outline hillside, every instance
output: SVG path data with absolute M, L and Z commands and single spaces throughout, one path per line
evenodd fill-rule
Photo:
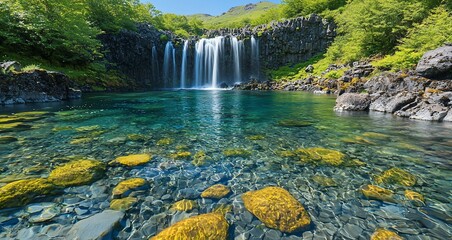
M 206 14 L 196 14 L 187 16 L 189 19 L 194 18 L 201 20 L 206 28 L 211 29 L 225 28 L 228 27 L 241 27 L 247 24 L 251 23 L 255 20 L 264 15 L 270 10 L 278 8 L 279 4 L 277 4 L 270 2 L 263 1 L 255 4 L 250 4 L 234 7 L 219 16 L 213 16 Z

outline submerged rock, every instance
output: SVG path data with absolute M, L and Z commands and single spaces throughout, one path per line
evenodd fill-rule
M 297 149 L 296 154 L 301 157 L 300 158 L 301 162 L 305 163 L 309 163 L 321 165 L 326 165 L 337 166 L 341 165 L 344 161 L 346 157 L 346 155 L 338 151 L 334 150 L 316 147 L 316 148 Z
M 385 171 L 379 175 L 375 177 L 375 181 L 378 183 L 398 184 L 406 186 L 414 186 L 416 183 L 416 177 L 410 173 L 404 170 L 397 168 L 392 168 L 390 169 Z
M 238 148 L 231 148 L 223 151 L 223 154 L 227 157 L 247 157 L 251 155 L 251 152 L 249 150 Z
M 196 166 L 201 166 L 205 164 L 207 160 L 212 159 L 203 151 L 199 151 L 194 155 L 193 159 L 192 164 Z
M 230 193 L 230 191 L 229 187 L 226 186 L 221 184 L 217 184 L 208 188 L 201 193 L 201 197 L 206 198 L 220 199 L 226 196 Z
M 395 202 L 395 200 L 393 197 L 393 192 L 390 190 L 386 189 L 373 185 L 366 185 L 361 188 L 361 191 L 366 198 L 371 199 L 389 202 Z
M 114 198 L 117 197 L 126 197 L 133 191 L 139 190 L 145 188 L 147 184 L 146 180 L 141 178 L 133 178 L 121 182 L 112 190 L 112 194 Z
M 135 155 L 131 155 L 118 157 L 112 162 L 117 163 L 130 167 L 132 167 L 142 165 L 148 163 L 151 159 L 152 156 L 149 154 L 133 154 Z
M 105 170 L 105 165 L 101 162 L 93 160 L 77 160 L 68 163 L 62 166 L 55 168 L 49 175 L 49 180 L 56 185 L 65 187 L 72 186 L 78 186 L 88 184 L 98 180 L 104 176 Z
M 197 203 L 195 201 L 191 200 L 184 199 L 177 202 L 172 205 L 171 210 L 178 211 L 190 211 L 197 207 Z
M 110 209 L 118 211 L 124 211 L 124 212 L 132 208 L 132 207 L 136 202 L 137 204 L 138 199 L 133 197 L 125 197 L 127 198 L 117 199 L 113 199 L 110 203 Z
M 176 160 L 180 160 L 187 159 L 191 157 L 191 152 L 185 151 L 181 151 L 170 155 L 170 157 Z
M 404 194 L 406 198 L 412 202 L 414 206 L 424 206 L 425 204 L 425 200 L 423 195 L 417 192 L 409 190 L 405 190 Z
M 229 226 L 226 220 L 222 214 L 214 213 L 209 213 L 196 216 L 183 220 L 165 229 L 161 232 L 155 236 L 150 238 L 152 240 L 184 239 L 209 240 L 213 239 L 218 240 L 227 240 L 228 230 Z
M 75 224 L 69 231 L 65 236 L 66 239 L 82 239 L 86 240 L 107 239 L 113 239 L 113 233 L 115 228 L 124 217 L 124 213 L 120 211 L 109 210 L 105 210 L 86 219 L 80 221 Z
M 260 190 L 252 191 L 244 193 L 242 197 L 246 209 L 252 213 L 269 228 L 273 228 L 288 233 L 292 233 L 300 230 L 310 225 L 311 219 L 301 203 L 294 198 L 287 190 L 277 187 L 267 187 Z
M 404 239 L 394 232 L 386 229 L 380 228 L 379 228 L 372 234 L 371 239 L 372 240 L 402 240 Z
M 157 143 L 158 146 L 169 145 L 173 143 L 174 141 L 173 139 L 169 138 L 162 138 L 164 139 L 160 139 Z
M 0 144 L 6 144 L 18 141 L 19 140 L 15 137 L 11 136 L 0 136 Z
M 288 119 L 286 120 L 282 120 L 278 122 L 279 127 L 280 126 L 287 127 L 307 127 L 312 125 L 312 123 L 307 121 L 296 120 L 292 119 Z
M 20 180 L 8 184 L 0 188 L 0 209 L 6 208 L 17 207 L 25 205 L 33 201 L 36 197 L 55 194 L 57 187 L 48 180 L 39 178 L 39 179 Z
M 334 108 L 334 110 L 339 112 L 346 111 L 364 111 L 368 110 L 371 103 L 371 100 L 368 94 L 347 93 L 340 95 L 336 100 L 336 104 Z
M 322 186 L 326 187 L 330 187 L 337 186 L 337 183 L 331 178 L 324 176 L 318 175 L 316 175 L 312 177 L 312 180 Z

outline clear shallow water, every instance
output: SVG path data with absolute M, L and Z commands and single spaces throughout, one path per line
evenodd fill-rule
M 109 162 L 120 156 L 144 152 L 153 154 L 153 161 L 137 168 L 109 167 L 105 178 L 89 186 L 67 188 L 64 193 L 56 197 L 42 199 L 56 212 L 51 219 L 37 223 L 32 219 L 43 214 L 30 212 L 27 207 L 0 211 L 0 238 L 25 238 L 29 236 L 42 239 L 63 235 L 76 222 L 108 208 L 112 189 L 118 182 L 133 177 L 141 177 L 150 181 L 151 189 L 134 193 L 139 200 L 135 207 L 127 212 L 125 220 L 117 235 L 119 239 L 139 239 L 152 236 L 173 223 L 188 216 L 209 212 L 220 204 L 232 205 L 233 211 L 226 216 L 231 224 L 230 237 L 242 236 L 255 239 L 272 236 L 310 239 L 314 237 L 330 239 L 368 239 L 377 227 L 385 227 L 408 239 L 451 239 L 452 151 L 452 124 L 413 121 L 379 113 L 335 113 L 332 109 L 336 98 L 305 93 L 214 91 L 166 91 L 157 92 L 87 96 L 82 100 L 69 103 L 2 107 L 3 114 L 34 110 L 47 111 L 53 113 L 31 123 L 32 129 L 0 134 L 17 137 L 20 141 L 0 145 L 0 184 L 29 177 L 46 177 L 55 166 L 69 158 L 86 158 Z M 250 220 L 239 195 L 247 191 L 275 185 L 285 188 L 306 207 L 313 222 L 312 227 L 304 232 L 292 235 L 271 231 L 255 218 Z M 394 191 L 399 203 L 395 204 L 366 199 L 359 190 L 362 185 L 375 184 L 373 176 L 393 167 L 404 169 L 417 177 L 417 183 L 414 187 L 386 184 L 379 185 Z M 297 159 L 281 157 L 279 152 L 309 147 L 321 147 L 341 151 L 351 158 L 365 162 L 367 166 L 353 167 L 316 166 L 303 164 Z M 219 201 L 200 198 L 199 193 L 216 182 L 230 186 L 233 193 Z M 169 156 L 181 150 L 192 152 L 204 151 L 212 159 L 203 166 L 197 167 L 188 160 L 174 160 Z M 196 199 L 199 207 L 188 213 L 170 211 L 171 204 L 184 198 Z M 402 195 L 405 189 L 421 192 L 426 199 L 426 208 L 413 207 Z M 252 152 L 249 157 L 225 157 L 222 151 L 229 148 L 242 148 Z M 331 177 L 337 186 L 325 187 L 312 179 L 318 175 Z M 289 127 L 280 125 L 284 120 L 297 120 L 312 123 L 305 127 Z M 74 128 L 96 126 L 93 134 L 76 132 Z M 132 141 L 127 137 L 131 134 L 141 134 L 145 141 Z M 158 141 L 167 138 L 173 141 L 168 145 L 157 145 Z M 249 140 L 258 134 L 260 140 Z M 384 134 L 376 137 L 368 132 Z

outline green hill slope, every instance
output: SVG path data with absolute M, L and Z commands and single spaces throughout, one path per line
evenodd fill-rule
M 196 18 L 202 21 L 205 27 L 209 29 L 227 28 L 231 28 L 242 27 L 248 24 L 250 24 L 255 20 L 272 10 L 276 9 L 281 5 L 270 2 L 263 1 L 255 4 L 250 4 L 234 7 L 228 11 L 219 16 L 213 16 L 205 14 L 198 14 L 186 16 L 189 18 Z

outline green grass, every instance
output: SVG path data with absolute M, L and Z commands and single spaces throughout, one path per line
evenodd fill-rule
M 228 11 L 219 16 L 212 16 L 205 14 L 198 14 L 187 16 L 189 18 L 196 18 L 202 21 L 207 29 L 232 28 L 239 28 L 251 23 L 267 13 L 270 10 L 279 7 L 279 4 L 268 2 L 258 2 L 254 6 L 247 10 L 246 5 L 234 7 Z

